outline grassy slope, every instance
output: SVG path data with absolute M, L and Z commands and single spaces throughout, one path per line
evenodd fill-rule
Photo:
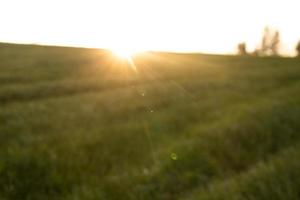
M 137 73 L 129 67 L 127 63 L 117 60 L 106 51 L 100 50 L 0 44 L 0 198 L 5 199 L 257 199 L 299 199 L 300 183 L 300 163 L 298 159 L 300 144 L 299 126 L 300 112 L 300 65 L 298 59 L 215 56 L 191 54 L 187 55 L 162 53 L 150 53 L 135 58 Z

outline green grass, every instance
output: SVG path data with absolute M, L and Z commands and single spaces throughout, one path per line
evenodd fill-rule
M 193 54 L 181 54 L 153 52 L 133 57 L 138 71 L 133 70 L 126 61 L 118 60 L 106 50 L 25 45 L 0 44 L 0 199 L 7 200 L 15 199 L 34 200 L 52 199 L 65 200 L 81 199 L 88 200 L 98 199 L 113 200 L 142 200 L 233 199 L 300 199 L 300 193 L 300 122 L 300 60 L 295 58 L 269 58 L 224 56 Z

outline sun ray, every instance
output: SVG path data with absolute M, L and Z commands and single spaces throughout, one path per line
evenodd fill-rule
M 137 72 L 137 67 L 135 63 L 134 62 L 133 57 L 138 54 L 142 52 L 141 51 L 130 49 L 118 48 L 120 49 L 112 49 L 111 52 L 115 55 L 116 59 L 121 60 L 124 64 L 124 61 L 128 64 L 131 69 L 133 69 L 133 71 Z

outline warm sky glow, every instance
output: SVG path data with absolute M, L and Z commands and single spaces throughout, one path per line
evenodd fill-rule
M 0 33 L 0 41 L 7 42 L 48 44 L 94 47 L 117 49 L 126 49 L 186 51 L 196 51 L 212 53 L 233 53 L 238 42 L 247 41 L 249 49 L 254 49 L 259 44 L 264 26 L 269 25 L 280 30 L 283 44 L 282 49 L 283 53 L 293 54 L 295 46 L 300 37 L 300 28 L 299 24 L 300 14 L 299 10 L 300 4 L 299 0 L 195 0 L 25 0 L 0 0 L 0 22 L 1 26 Z

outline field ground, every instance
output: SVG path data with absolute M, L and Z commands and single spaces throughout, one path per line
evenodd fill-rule
M 96 199 L 115 200 L 194 200 L 198 199 L 259 200 L 295 200 L 300 198 L 300 61 L 295 58 L 267 58 L 203 55 L 197 54 L 147 53 L 134 57 L 135 69 L 124 60 L 119 60 L 106 50 L 21 45 L 0 44 L 0 200 L 57 200 L 92 200 Z

